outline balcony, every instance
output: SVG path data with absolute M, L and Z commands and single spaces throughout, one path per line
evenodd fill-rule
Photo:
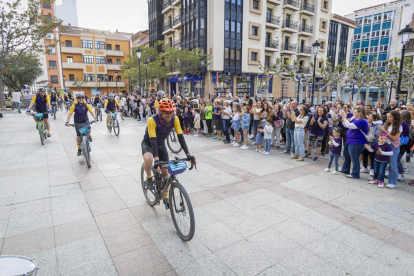
M 292 65 L 289 65 L 285 67 L 285 69 L 287 72 L 291 72 L 296 70 L 296 67 Z
M 182 40 L 178 39 L 174 41 L 174 47 L 177 48 L 181 48 L 181 41 Z
M 283 8 L 289 9 L 293 11 L 297 11 L 299 10 L 299 6 L 300 6 L 298 1 L 292 0 L 284 0 L 284 3 Z
M 167 11 L 173 10 L 174 7 L 172 5 L 172 1 L 170 0 L 164 0 L 163 4 L 162 11 L 163 14 L 169 12 Z
M 281 0 L 268 0 L 267 3 L 270 4 L 280 5 L 281 4 Z
M 291 32 L 291 33 L 298 32 L 298 22 L 296 22 L 289 20 L 283 20 L 282 25 L 282 31 Z
M 101 88 L 107 87 L 111 88 L 120 87 L 125 87 L 125 82 L 118 82 L 116 83 L 115 81 L 111 82 L 101 81 L 100 84 Z M 98 87 L 99 85 L 98 81 L 89 81 L 85 83 L 80 87 Z M 66 87 L 77 87 L 73 85 L 74 83 L 74 81 L 66 81 L 65 84 Z
M 276 40 L 269 40 L 267 39 L 265 43 L 266 51 L 276 51 L 279 45 L 278 41 Z
M 108 64 L 107 66 L 107 70 L 121 70 L 121 64 Z
M 175 16 L 173 20 L 173 27 L 176 28 L 180 28 L 181 26 L 181 16 L 179 15 L 177 16 Z
M 410 39 L 408 43 L 406 45 L 406 51 L 409 52 L 414 52 L 414 39 Z
M 311 47 L 307 46 L 300 46 L 298 50 L 298 55 L 303 56 L 311 56 Z
M 65 69 L 79 69 L 83 70 L 84 68 L 84 63 L 72 63 L 62 62 L 62 68 Z
M 300 11 L 299 11 L 301 14 L 314 15 L 314 9 L 315 11 L 314 4 L 312 4 L 302 3 L 300 6 Z
M 78 47 L 71 47 L 61 46 L 61 52 L 63 53 L 78 54 L 82 54 L 82 48 Z
M 266 16 L 266 25 L 267 27 L 278 28 L 280 25 L 280 17 L 274 16 Z
M 300 68 L 302 69 L 302 73 L 305 74 L 310 74 L 311 72 L 311 71 L 310 67 L 302 67 L 304 68 Z
M 299 28 L 299 35 L 306 36 L 312 36 L 313 34 L 313 26 L 305 25 L 300 25 Z
M 296 54 L 297 50 L 297 45 L 295 44 L 289 44 L 283 43 L 281 49 L 281 54 L 285 53 L 290 54 Z
M 172 5 L 175 6 L 180 6 L 178 5 L 182 2 L 179 0 L 172 0 Z
M 108 56 L 112 56 L 123 57 L 124 55 L 124 51 L 120 50 L 106 50 L 106 55 Z
M 166 35 L 170 33 L 174 32 L 174 30 L 172 28 L 172 22 L 167 22 L 166 24 L 165 22 L 163 29 L 163 33 L 161 34 Z

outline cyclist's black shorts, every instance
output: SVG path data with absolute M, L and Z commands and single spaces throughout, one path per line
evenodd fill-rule
M 168 152 L 166 147 L 165 142 L 163 144 L 159 145 L 158 146 L 158 150 L 159 160 L 164 162 L 168 162 L 169 160 Z M 142 155 L 143 155 L 148 152 L 152 153 L 152 148 L 151 143 L 149 143 L 144 140 L 143 140 L 141 144 L 142 151 Z
M 116 112 L 116 109 L 114 108 L 111 110 L 107 108 L 105 109 L 105 113 L 110 114 L 108 113 Z
M 78 124 L 83 124 L 88 123 L 88 127 L 91 128 L 89 122 L 89 120 L 85 120 L 87 121 L 76 121 L 73 123 Z M 77 127 L 75 127 L 76 131 L 77 137 L 81 137 L 81 133 L 79 131 Z
M 48 119 L 48 113 L 49 115 L 48 110 L 39 109 L 35 109 L 37 113 L 43 113 L 43 117 L 44 119 Z

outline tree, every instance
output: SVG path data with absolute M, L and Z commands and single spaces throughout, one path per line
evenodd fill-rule
M 12 56 L 19 59 L 23 53 L 41 53 L 46 51 L 44 44 L 44 39 L 47 33 L 49 33 L 61 25 L 61 20 L 52 17 L 50 14 L 45 16 L 43 15 L 39 5 L 43 6 L 43 2 L 53 2 L 53 0 L 27 0 L 27 8 L 23 8 L 22 5 L 23 0 L 9 0 L 5 3 L 1 1 L 0 10 L 0 64 L 3 65 L 8 57 Z M 3 78 L 0 78 L 0 95 L 3 91 Z M 0 107 L 4 107 L 4 99 L 1 95 L 0 100 Z M 3 66 L 0 66 L 0 75 L 3 75 Z M 57 41 L 49 41 L 52 46 Z
M 404 65 L 402 73 L 402 80 L 401 87 L 403 87 L 407 88 L 407 102 L 411 99 L 414 83 L 414 65 L 411 61 L 409 57 L 406 57 L 404 61 Z
M 358 89 L 357 94 L 357 101 L 360 97 L 361 88 L 365 87 L 368 83 L 370 83 L 372 78 L 370 70 L 370 67 L 363 61 L 361 59 L 363 55 L 366 55 L 363 51 L 359 56 L 354 59 L 352 63 L 348 66 L 348 72 L 347 79 L 349 83 L 352 83 L 356 85 Z
M 77 77 L 73 83 L 73 86 L 76 86 L 78 88 L 77 91 L 80 91 L 80 88 L 84 86 L 83 85 L 87 82 L 84 80 L 82 80 L 78 78 Z
M 30 53 L 24 53 L 18 58 L 10 55 L 9 57 L 5 59 L 5 67 L 3 73 L 3 83 L 8 87 L 13 89 L 17 89 L 21 90 L 24 85 L 30 85 L 43 73 L 39 59 L 37 56 Z

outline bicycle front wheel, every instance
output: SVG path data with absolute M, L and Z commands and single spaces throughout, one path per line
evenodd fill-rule
M 53 109 L 53 115 L 55 121 L 56 119 L 56 113 L 57 109 L 55 106 Z
M 120 131 L 119 121 L 116 119 L 114 119 L 113 124 L 114 133 L 117 137 L 118 135 L 119 137 Z
M 156 196 L 155 191 L 152 191 L 148 189 L 144 183 L 144 182 L 146 179 L 146 174 L 144 168 L 144 167 L 142 164 L 141 171 L 141 183 L 144 195 L 148 204 L 151 206 L 155 206 L 156 204 Z
M 44 142 L 45 138 L 43 126 L 41 122 L 38 122 L 37 125 L 38 129 L 41 142 L 42 145 L 44 145 Z
M 178 154 L 182 149 L 182 148 L 178 140 L 178 138 L 177 134 L 174 130 L 172 131 L 171 131 L 167 139 L 167 145 L 168 147 L 173 153 Z
M 169 196 L 170 211 L 173 222 L 178 234 L 183 241 L 189 241 L 193 238 L 195 231 L 195 221 L 194 214 L 191 202 L 189 197 L 184 187 L 177 181 L 175 181 L 171 184 Z
M 89 148 L 88 143 L 87 136 L 82 136 L 82 150 L 85 157 L 86 163 L 89 169 L 90 167 L 91 169 L 91 162 Z

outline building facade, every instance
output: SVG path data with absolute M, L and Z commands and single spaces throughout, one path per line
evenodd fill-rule
M 55 10 L 56 17 L 62 20 L 62 25 L 67 25 L 78 26 L 77 2 L 77 1 L 78 0 L 62 0 L 62 5 L 56 5 Z
M 104 94 L 113 91 L 117 92 L 122 91 L 128 91 L 128 85 L 122 78 L 122 74 L 121 65 L 127 60 L 130 53 L 131 37 L 129 33 L 102 31 L 70 26 L 63 26 L 59 33 L 60 47 L 63 74 L 65 87 L 72 92 L 78 91 L 82 91 L 89 97 L 100 91 Z
M 132 35 L 132 39 L 131 37 L 132 42 L 132 46 L 133 48 L 142 47 L 149 47 L 149 30 L 143 30 L 145 31 L 140 31 Z
M 149 32 L 149 46 L 151 47 L 158 41 L 162 41 L 163 39 L 163 34 L 162 36 L 163 28 L 163 17 L 162 13 L 163 7 L 163 0 L 148 0 L 148 10 Z
M 173 79 L 167 86 L 167 90 L 177 90 L 194 95 L 200 87 L 204 85 L 202 90 L 207 95 L 213 93 L 221 95 L 229 92 L 236 96 L 242 97 L 246 95 L 259 97 L 280 98 L 283 91 L 283 98 L 297 97 L 298 92 L 297 83 L 287 77 L 284 81 L 279 75 L 270 76 L 262 74 L 264 66 L 271 67 L 280 57 L 287 65 L 287 71 L 296 69 L 293 65 L 297 63 L 304 73 L 311 74 L 311 62 L 313 62 L 312 43 L 318 40 L 322 44 L 317 57 L 316 69 L 320 71 L 323 63 L 328 57 L 328 43 L 332 18 L 337 20 L 340 26 L 348 27 L 347 32 L 340 33 L 337 37 L 338 47 L 333 49 L 336 61 L 348 61 L 350 52 L 348 45 L 354 28 L 352 20 L 339 17 L 335 18 L 331 13 L 331 0 L 214 0 L 210 1 L 200 0 L 164 0 L 162 9 L 163 19 L 163 41 L 171 46 L 191 49 L 196 47 L 211 56 L 207 70 L 202 76 L 192 78 L 186 81 L 191 82 L 190 89 L 184 90 L 180 89 L 182 80 Z M 156 36 L 155 29 L 150 28 L 150 39 Z M 326 99 L 329 93 L 329 89 L 323 95 Z M 203 84 L 197 85 L 200 80 Z

